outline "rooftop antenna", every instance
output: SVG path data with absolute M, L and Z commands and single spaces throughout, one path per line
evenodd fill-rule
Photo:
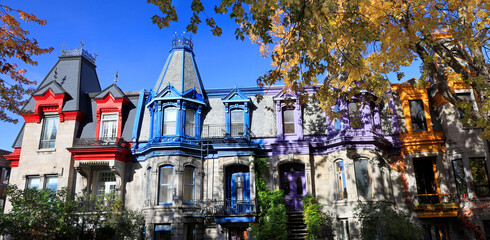
M 83 40 L 80 42 L 81 48 L 82 50 L 83 48 L 83 47 L 85 44 Z

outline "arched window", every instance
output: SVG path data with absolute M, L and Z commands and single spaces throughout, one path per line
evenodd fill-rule
M 372 182 L 371 177 L 371 173 L 369 165 L 369 161 L 366 159 L 359 159 L 354 162 L 355 173 L 356 179 L 356 184 L 358 196 L 366 198 L 373 197 Z
M 230 121 L 231 127 L 230 125 L 231 136 L 243 136 L 244 134 L 244 115 L 243 110 L 239 109 L 235 109 L 231 111 L 230 115 Z
M 166 107 L 164 111 L 163 133 L 163 135 L 176 135 L 177 112 L 177 109 L 173 107 Z
M 194 202 L 195 188 L 195 168 L 191 166 L 186 166 L 184 169 L 184 191 L 183 202 L 187 204 L 191 204 Z
M 159 182 L 159 186 L 158 203 L 163 205 L 164 204 L 171 204 L 173 200 L 173 195 L 174 173 L 174 167 L 172 166 L 162 166 L 161 168 L 160 166 Z
M 186 120 L 185 125 L 185 134 L 186 136 L 195 137 L 196 130 L 195 119 L 195 110 L 191 109 L 186 109 L 186 113 L 185 120 Z
M 344 165 L 344 162 L 341 160 L 335 162 L 337 187 L 337 198 L 339 199 L 343 199 L 347 198 L 348 194 L 347 196 L 346 177 Z

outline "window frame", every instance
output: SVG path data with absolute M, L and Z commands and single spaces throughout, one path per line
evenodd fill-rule
M 410 110 L 411 128 L 412 132 L 421 132 L 428 131 L 428 123 L 426 115 L 425 104 L 423 100 L 424 99 L 410 99 L 409 101 L 408 99 L 409 112 Z M 413 116 L 412 111 L 412 102 L 420 102 L 421 104 L 422 109 L 420 109 L 415 115 L 417 116 Z M 423 119 L 416 119 L 418 118 L 418 114 L 422 111 L 424 113 L 420 116 L 423 116 Z M 418 123 L 423 123 L 423 128 L 422 128 L 419 130 L 420 125 L 419 127 Z M 414 127 L 415 125 L 416 127 L 416 128 Z
M 106 113 L 102 113 L 100 119 L 100 128 L 99 139 L 101 139 L 111 141 L 112 141 L 118 138 L 119 113 L 115 112 L 108 112 Z M 112 132 L 111 130 L 113 136 L 109 137 L 105 137 L 104 134 L 104 126 L 105 128 L 107 122 L 115 122 L 115 123 L 112 128 Z M 115 119 L 104 119 L 104 116 L 115 116 Z
M 339 200 L 348 199 L 347 181 L 345 163 L 342 159 L 339 159 L 334 162 L 335 173 L 336 183 L 336 199 Z M 340 170 L 339 165 L 337 164 L 342 163 L 342 170 Z
M 246 135 L 245 134 L 246 127 L 245 110 L 241 108 L 232 108 L 231 110 L 230 108 L 229 118 L 229 122 L 230 126 L 229 127 L 230 131 L 229 134 L 233 137 L 242 136 Z M 242 116 L 241 117 L 242 122 L 235 122 L 233 116 L 234 114 L 232 113 L 240 113 L 236 115 Z M 241 128 L 240 130 L 240 126 L 241 124 Z M 235 128 L 234 126 L 235 124 Z
M 454 175 L 454 179 L 456 186 L 457 191 L 460 197 L 466 197 L 468 196 L 468 192 L 467 185 L 466 176 L 463 161 L 462 159 L 455 159 L 451 161 L 453 173 Z M 457 167 L 462 169 L 458 169 L 458 171 L 462 171 L 459 174 L 463 176 L 458 176 Z M 456 166 L 456 161 L 460 163 L 460 166 Z M 465 191 L 464 192 L 463 194 L 461 190 Z
M 42 120 L 42 126 L 41 135 L 39 143 L 39 149 L 55 149 L 57 134 L 57 132 L 60 120 L 59 115 L 45 115 Z M 51 129 L 50 133 L 47 133 L 48 130 L 44 130 L 49 126 L 47 126 L 48 122 L 48 119 L 54 119 L 54 128 Z M 50 137 L 53 135 L 53 130 L 55 133 L 53 138 Z M 45 145 L 46 141 L 48 143 L 46 147 Z
M 178 108 L 173 106 L 168 106 L 170 107 L 165 107 L 163 111 L 162 130 L 162 136 L 176 136 L 177 134 L 177 126 L 179 110 Z M 173 121 L 169 121 L 167 120 L 168 112 L 175 112 L 175 120 Z M 166 127 L 171 125 L 173 123 L 174 132 L 172 133 L 168 132 L 168 131 Z
M 39 181 L 36 188 L 34 189 L 39 190 L 40 190 L 41 182 L 41 177 L 38 175 L 29 175 L 31 176 L 26 176 L 26 183 L 25 187 L 26 189 L 30 189 L 35 188 L 30 185 L 32 185 L 32 181 L 33 179 L 37 179 Z
M 349 118 L 349 123 L 351 128 L 355 129 L 359 129 L 363 128 L 362 120 L 362 116 L 360 108 L 362 107 L 361 102 L 357 101 L 351 101 L 349 102 L 348 102 L 347 106 Z M 351 109 L 351 104 L 355 104 L 356 107 L 355 112 L 352 112 Z
M 195 179 L 196 173 L 196 168 L 193 166 L 189 165 L 184 167 L 184 170 L 183 174 L 184 178 L 183 185 L 183 204 L 194 204 L 195 202 L 195 183 L 196 177 Z M 185 173 L 187 169 L 192 169 L 192 183 L 190 183 L 190 184 L 186 182 L 186 177 Z M 192 195 L 190 201 L 185 201 L 187 200 L 185 196 L 186 196 L 186 187 L 188 187 L 190 186 L 192 190 Z
M 359 158 L 361 159 L 356 159 L 354 162 L 354 167 L 355 179 L 357 194 L 358 198 L 362 197 L 366 199 L 373 198 L 374 196 L 373 178 L 372 175 L 372 168 L 370 162 L 370 160 L 366 158 Z M 357 171 L 358 168 L 356 167 L 357 163 L 362 162 L 362 161 L 366 161 L 366 165 L 368 173 L 369 180 L 368 185 L 368 189 L 370 192 L 371 193 L 369 197 L 369 192 L 367 192 L 368 196 L 364 196 L 359 193 L 361 193 L 358 182 L 359 182 L 358 179 L 361 176 L 358 176 Z M 359 180 L 363 180 L 361 179 L 359 179 Z
M 487 162 L 485 157 L 470 157 L 469 160 L 472 178 L 472 183 L 475 191 L 475 195 L 479 198 L 486 197 L 490 197 L 490 181 L 488 173 Z M 474 175 L 472 162 L 475 160 L 477 160 L 480 159 L 483 161 L 483 164 L 485 175 L 486 184 L 475 184 L 475 180 L 476 182 Z M 477 187 L 487 186 L 488 191 L 487 195 L 485 195 L 479 196 L 477 193 Z
M 117 182 L 115 173 L 111 171 L 97 171 L 97 176 L 95 184 L 95 195 L 102 196 L 104 195 L 105 196 L 112 193 L 116 194 L 116 188 Z M 101 181 L 102 174 L 104 174 L 107 173 L 111 174 L 111 178 L 112 176 L 114 177 L 114 181 Z M 99 187 L 103 185 L 102 184 L 103 183 L 104 188 L 104 192 L 102 195 L 99 191 Z M 114 185 L 114 189 L 111 189 L 111 185 Z
M 185 121 L 184 132 L 186 136 L 191 137 L 196 137 L 196 129 L 197 131 L 196 124 L 196 110 L 191 108 L 186 108 L 185 111 Z M 192 111 L 192 122 L 188 122 L 189 119 L 188 116 L 191 111 Z
M 57 192 L 58 187 L 59 179 L 58 175 L 45 175 L 44 180 L 44 184 L 43 189 L 50 189 L 56 192 Z M 55 179 L 56 181 L 56 186 L 54 189 L 52 188 L 47 187 L 49 186 L 49 185 L 49 179 Z
M 295 135 L 296 133 L 296 128 L 295 113 L 295 109 L 293 108 L 284 107 L 282 113 L 282 123 L 283 131 L 284 135 Z M 291 112 L 292 116 L 292 121 L 290 122 L 286 122 L 286 112 Z M 293 131 L 291 132 L 286 132 L 286 125 L 291 125 Z
M 175 185 L 174 187 L 175 179 L 175 169 L 173 165 L 165 165 L 159 167 L 158 184 L 158 195 L 157 199 L 158 205 L 173 205 L 174 191 Z M 162 184 L 162 169 L 164 169 L 165 168 L 171 168 L 172 170 L 172 182 L 167 184 Z M 162 202 L 160 198 L 161 193 L 163 185 L 164 186 L 171 186 L 171 194 L 170 201 L 168 202 Z

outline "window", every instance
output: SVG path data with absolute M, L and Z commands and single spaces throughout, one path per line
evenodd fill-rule
M 472 104 L 471 92 L 462 92 L 460 93 L 456 93 L 457 97 L 466 102 Z M 458 108 L 460 120 L 464 118 L 464 109 L 460 108 Z
M 157 224 L 159 225 L 155 225 L 155 240 L 171 240 L 171 224 Z
M 177 114 L 177 110 L 176 108 L 168 107 L 170 108 L 166 108 L 164 112 L 164 118 L 163 135 L 176 135 L 176 130 Z
M 486 239 L 489 240 L 490 240 L 490 220 L 483 220 L 483 228 L 485 232 Z
M 409 103 L 410 111 L 412 126 L 412 131 L 414 132 L 423 131 L 427 131 L 427 126 L 423 102 L 422 100 L 410 100 Z
M 334 127 L 335 131 L 341 130 L 341 120 L 339 118 L 335 118 L 334 121 Z M 339 105 L 335 105 L 334 110 L 335 113 L 337 113 L 341 110 L 339 110 Z
M 295 132 L 294 112 L 294 109 L 285 109 L 283 112 L 283 121 L 284 133 L 287 134 L 294 134 Z
M 29 188 L 39 189 L 40 185 L 40 177 L 38 176 L 28 176 L 27 179 L 26 183 L 26 187 Z
M 486 197 L 490 196 L 490 187 L 488 179 L 486 164 L 486 162 L 484 158 L 470 158 L 470 163 L 473 180 L 473 182 L 476 194 L 479 197 Z
M 235 176 L 235 192 L 236 200 L 239 201 L 243 201 L 244 199 L 244 180 L 243 176 L 239 175 Z
M 344 165 L 343 161 L 338 161 L 335 163 L 337 174 L 337 198 L 339 199 L 343 199 L 347 198 L 346 178 L 345 173 Z
M 436 166 L 435 161 L 436 163 L 436 158 L 420 158 L 416 159 L 413 159 L 414 169 L 418 196 L 417 194 L 418 204 L 435 204 L 439 203 L 439 197 L 437 194 L 437 186 L 435 178 Z
M 456 185 L 458 192 L 461 197 L 466 197 L 468 193 L 467 190 L 466 185 L 466 181 L 464 171 L 463 163 L 461 159 L 457 159 L 452 161 L 454 174 L 455 178 Z
M 185 121 L 186 119 L 185 126 L 185 135 L 192 137 L 195 137 L 196 128 L 195 123 L 195 110 L 191 109 L 186 109 L 186 113 Z
M 150 166 L 147 170 L 146 175 L 146 203 L 144 204 L 149 205 L 149 202 L 151 194 L 151 168 Z
M 5 167 L 3 168 L 2 169 L 2 180 L 1 178 L 2 182 L 0 183 L 4 184 L 8 184 L 9 181 L 10 169 L 11 168 Z
M 116 181 L 115 174 L 112 172 L 108 171 L 104 171 L 102 172 L 98 172 L 98 176 L 96 188 L 96 195 L 107 195 L 113 193 L 115 193 L 116 185 Z
M 347 219 L 339 219 L 338 228 L 339 226 L 338 232 L 339 230 L 339 240 L 349 240 L 349 224 Z
M 194 201 L 195 181 L 194 182 L 195 176 L 195 168 L 190 166 L 186 166 L 184 169 L 184 197 L 183 202 L 186 203 L 193 203 Z
M 45 117 L 43 120 L 43 126 L 42 130 L 40 146 L 39 148 L 42 149 L 53 148 L 55 147 L 55 143 L 59 118 L 58 116 L 48 116 L 50 117 Z
M 361 128 L 362 124 L 361 123 L 361 115 L 359 109 L 359 103 L 357 102 L 350 102 L 348 105 L 349 114 L 350 124 L 352 128 Z
M 373 193 L 371 183 L 371 175 L 369 167 L 369 163 L 367 159 L 362 159 L 354 162 L 354 164 L 356 179 L 357 192 L 359 197 L 365 197 L 363 198 L 373 197 Z
M 196 239 L 195 232 L 195 224 L 191 223 L 186 223 L 188 224 L 184 224 L 184 230 L 186 234 L 186 236 L 185 240 L 194 240 Z
M 57 191 L 58 181 L 58 176 L 56 175 L 49 175 L 51 176 L 46 176 L 45 180 L 45 184 L 44 189 L 50 189 L 56 192 Z
M 231 118 L 230 116 L 231 124 L 231 135 L 234 136 L 243 136 L 244 134 L 244 115 L 243 110 L 239 110 L 237 109 L 231 111 Z
M 112 113 L 110 114 L 102 114 L 101 123 L 100 138 L 103 140 L 110 141 L 114 141 L 117 137 L 118 113 Z
M 159 190 L 158 203 L 161 204 L 171 204 L 173 200 L 173 180 L 174 170 L 173 166 L 164 166 L 160 168 L 159 185 Z

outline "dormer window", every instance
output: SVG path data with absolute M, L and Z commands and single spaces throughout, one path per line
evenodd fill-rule
M 244 114 L 243 110 L 239 109 L 236 109 L 231 111 L 231 115 L 230 119 L 231 123 L 231 136 L 243 136 L 244 134 Z
M 294 113 L 294 109 L 285 109 L 283 112 L 283 121 L 284 133 L 287 134 L 295 134 L 295 130 Z
M 412 131 L 415 132 L 423 131 L 427 131 L 427 126 L 425 114 L 423 101 L 421 100 L 409 100 L 409 104 L 410 110 L 411 119 Z
M 39 149 L 45 149 L 54 148 L 56 139 L 57 131 L 59 120 L 59 116 L 55 115 L 57 116 L 48 116 L 44 117 L 43 121 L 43 125 L 40 143 Z
M 176 135 L 177 112 L 177 110 L 178 109 L 171 107 L 165 109 L 164 114 L 163 133 L 163 135 Z
M 195 137 L 196 130 L 195 119 L 195 110 L 191 109 L 186 109 L 186 113 L 185 120 L 186 120 L 185 127 L 185 134 L 186 136 Z
M 100 138 L 103 140 L 115 140 L 117 137 L 118 117 L 118 113 L 104 113 L 103 115 L 102 113 L 101 123 Z

